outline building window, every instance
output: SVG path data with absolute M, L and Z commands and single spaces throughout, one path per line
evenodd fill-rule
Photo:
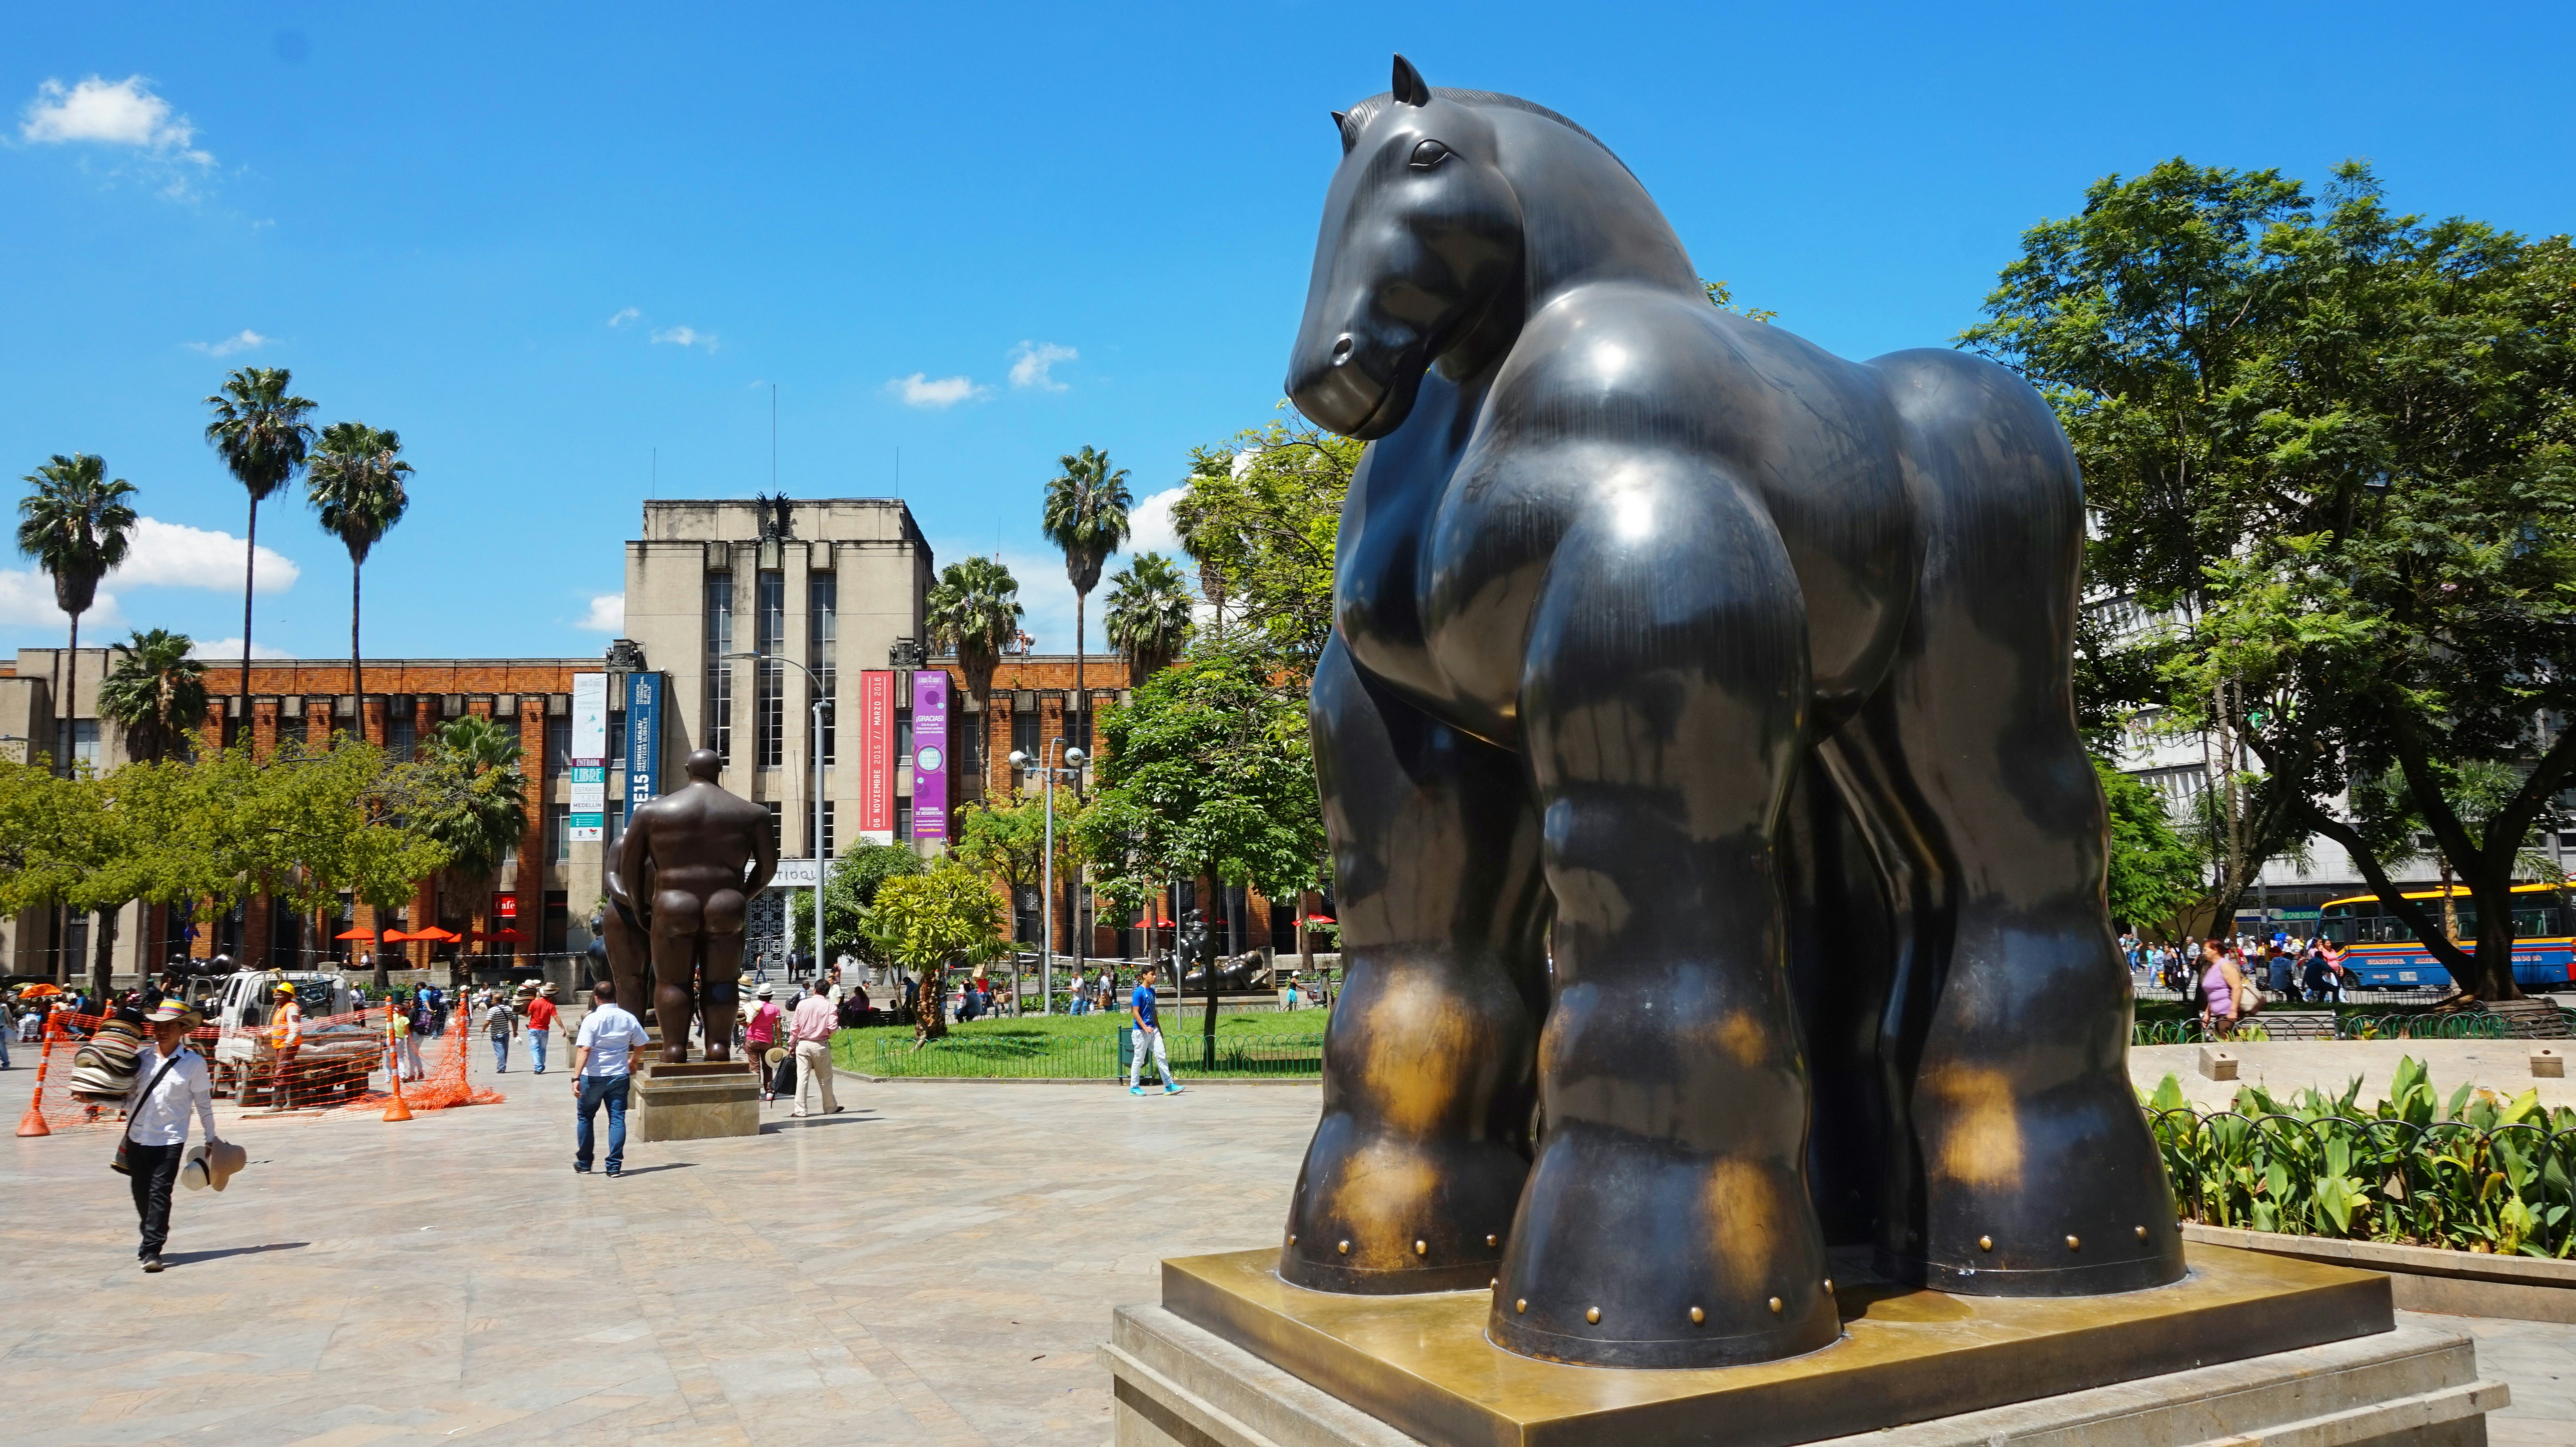
M 615 765 L 623 760 L 625 752 L 626 718 L 623 713 L 611 713 L 607 719 L 606 738 L 606 762 Z
M 305 717 L 299 713 L 292 716 L 281 715 L 277 723 L 276 736 L 279 745 L 291 742 L 302 746 L 307 741 L 307 726 Z M 74 758 L 87 757 L 95 763 L 95 721 L 81 721 L 75 728 L 85 727 L 92 731 L 88 754 L 82 754 L 79 736 L 75 735 Z
M 813 672 L 823 700 L 821 732 L 818 745 L 822 764 L 828 768 L 836 764 L 836 720 L 837 582 L 834 573 L 814 573 L 809 578 L 808 663 Z
M 1076 698 L 1068 701 L 1080 711 L 1069 711 L 1065 720 L 1066 726 L 1064 733 L 1071 747 L 1079 747 L 1087 754 L 1092 752 L 1092 710 L 1080 706 L 1088 701 Z
M 386 745 L 389 757 L 396 762 L 411 760 L 417 752 L 418 738 L 416 715 L 406 708 L 389 716 Z
M 756 663 L 756 767 L 773 770 L 783 766 L 784 665 L 766 658 Z M 756 605 L 755 650 L 765 655 L 776 655 L 782 651 L 784 624 L 784 598 L 783 575 L 775 571 L 762 571 L 756 577 Z
M 550 843 L 548 853 L 553 862 L 559 865 L 568 863 L 570 859 L 569 821 L 570 809 L 567 805 L 549 805 L 547 815 L 547 827 Z
M 1023 712 L 1014 712 L 1012 716 L 1012 747 L 1014 752 L 1026 754 L 1032 766 L 1038 762 L 1041 739 L 1042 714 L 1033 709 Z
M 834 802 L 826 801 L 821 806 L 822 845 L 821 858 L 836 858 L 836 811 Z
M 908 797 L 899 797 L 894 801 L 893 836 L 897 843 L 908 842 L 912 833 L 913 800 Z
M 915 743 L 913 718 L 910 709 L 897 710 L 895 722 L 896 743 L 894 756 L 898 766 L 909 764 L 914 757 Z
M 571 767 L 571 720 L 568 716 L 563 718 L 548 718 L 544 724 L 545 747 L 545 769 L 550 774 L 559 774 Z
M 732 667 L 721 656 L 733 650 L 733 590 L 731 573 L 708 573 L 706 580 L 705 619 L 705 659 L 707 715 L 704 730 L 707 747 L 712 748 L 726 765 L 731 763 Z
M 607 798 L 603 819 L 603 832 L 606 843 L 612 847 L 622 836 L 625 818 L 625 801 L 622 795 L 613 793 Z
M 965 713 L 953 714 L 952 743 L 958 755 L 958 767 L 967 778 L 978 778 L 984 773 L 985 737 L 991 715 L 985 712 Z

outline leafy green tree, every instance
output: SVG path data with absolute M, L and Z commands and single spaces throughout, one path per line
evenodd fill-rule
M 1157 551 L 1134 556 L 1126 567 L 1113 575 L 1104 618 L 1106 638 L 1128 660 L 1130 682 L 1139 681 L 1165 667 L 1187 647 L 1194 631 L 1191 601 L 1185 579 L 1171 559 Z
M 1777 310 L 1739 306 L 1734 303 L 1731 285 L 1723 280 L 1713 281 L 1702 279 L 1701 284 L 1711 304 L 1721 309 L 1757 322 L 1768 323 L 1776 319 Z
M 2461 936 L 2454 890 L 2456 870 L 2437 836 L 2427 851 L 2420 842 L 2429 830 L 2424 813 L 2417 805 L 2402 766 L 2393 763 L 2380 773 L 2355 780 L 2349 795 L 2353 827 L 2379 859 L 2392 862 L 2428 852 L 2436 862 L 2441 889 L 2440 918 L 2444 937 L 2456 940 Z M 2501 761 L 2476 759 L 2434 764 L 2444 800 L 2452 813 L 2481 835 L 2511 802 L 2522 784 L 2522 772 Z M 2556 863 L 2541 850 L 2525 847 L 2514 873 L 2544 880 L 2564 879 Z M 2552 809 L 2542 822 L 2555 826 L 2557 813 Z
M 518 733 L 491 719 L 469 715 L 441 726 L 416 781 L 403 802 L 403 813 L 447 854 L 446 871 L 455 889 L 472 899 L 468 915 L 478 929 L 483 927 L 491 881 L 526 831 L 525 788 Z
M 1183 496 L 1172 511 L 1185 548 L 1201 566 L 1203 587 L 1217 607 L 1220 631 L 1227 599 L 1238 601 L 1237 622 L 1262 636 L 1280 659 L 1309 677 L 1331 631 L 1335 547 L 1342 506 L 1365 444 L 1311 427 L 1274 422 L 1214 446 L 1194 449 Z
M 70 617 L 68 658 L 72 677 L 55 688 L 56 738 L 62 740 L 76 694 L 80 616 L 93 604 L 99 581 L 124 560 L 137 516 L 129 500 L 136 490 L 124 480 L 107 480 L 102 457 L 94 454 L 56 455 L 25 478 L 32 490 L 19 504 L 18 547 L 52 577 L 58 606 Z M 71 752 L 66 746 L 56 765 L 68 773 Z
M 1068 577 L 1077 595 L 1076 662 L 1075 697 L 1077 710 L 1088 718 L 1091 697 L 1085 685 L 1085 609 L 1088 593 L 1097 585 L 1106 557 L 1125 543 L 1129 533 L 1130 498 L 1126 470 L 1114 468 L 1108 455 L 1084 444 L 1077 453 L 1061 456 L 1059 475 L 1048 483 L 1041 523 L 1046 536 L 1065 556 Z
M 110 646 L 116 657 L 99 691 L 99 712 L 123 727 L 130 757 L 150 761 L 164 759 L 185 740 L 189 731 L 203 725 L 209 702 L 202 662 L 193 656 L 193 642 L 185 635 L 159 628 L 135 631 L 127 642 Z
M 2575 344 L 2576 269 L 2565 237 L 2529 241 L 2472 221 L 2391 216 L 2366 168 L 2340 167 L 2322 215 L 2303 187 L 2270 171 L 2237 173 L 2170 162 L 2135 180 L 2098 183 L 2080 216 L 2035 228 L 1968 341 L 2016 364 L 2049 391 L 2087 472 L 2094 584 L 2136 601 L 2147 623 L 2114 640 L 2123 666 L 2079 670 L 2088 683 L 2147 680 L 2164 726 L 2201 732 L 2227 833 L 2216 903 L 2225 918 L 2265 858 L 2312 831 L 2344 845 L 2365 877 L 2474 997 L 2511 997 L 2509 894 L 2516 860 L 2576 763 L 2576 733 L 2544 734 L 2543 721 L 2576 705 L 2562 645 L 2576 591 Z M 2480 907 L 2475 955 L 2453 944 L 2418 904 L 2402 900 L 2378 853 L 2337 801 L 2391 765 Z M 2478 759 L 2515 762 L 2520 785 L 2481 826 L 2451 806 L 2442 770 Z
M 289 369 L 249 367 L 230 372 L 218 393 L 205 399 L 214 414 L 204 433 L 249 497 L 246 540 L 245 615 L 239 695 L 242 719 L 250 718 L 249 674 L 252 642 L 252 604 L 255 579 L 257 510 L 259 503 L 285 485 L 304 464 L 315 434 L 306 419 L 316 404 L 292 393 Z
M 925 871 L 888 878 L 879 885 L 875 904 L 865 913 L 865 928 L 880 956 L 917 975 L 916 1046 L 945 1034 L 943 974 L 951 964 L 978 964 L 1001 955 L 1000 902 L 986 877 L 955 860 L 944 856 Z
M 2136 927 L 2151 927 L 2171 920 L 2204 895 L 2201 855 L 2175 828 L 2161 797 L 2149 786 L 2097 759 L 2093 762 L 2105 793 L 2109 818 L 2108 863 L 2106 889 L 2112 917 Z
M 1024 607 L 1018 602 L 1018 584 L 1009 569 L 996 558 L 970 557 L 945 568 L 926 599 L 927 626 L 935 647 L 956 655 L 970 692 L 980 702 L 989 703 L 992 675 L 1003 650 L 1017 638 Z
M 401 443 L 396 432 L 352 421 L 331 424 L 323 430 L 308 467 L 308 499 L 317 509 L 322 527 L 342 539 L 352 561 L 352 692 L 361 702 L 358 724 L 364 734 L 364 695 L 360 641 L 361 574 L 372 547 L 402 518 L 408 503 L 405 481 L 414 469 L 400 457 Z
M 1015 906 L 1024 893 L 1038 891 L 1045 877 L 1046 806 L 1043 794 L 1012 794 L 1009 802 L 998 806 L 988 801 L 967 806 L 959 811 L 959 834 L 949 853 L 961 862 L 1000 883 Z M 1059 785 L 1054 794 L 1055 878 L 1065 884 L 1077 878 L 1081 857 L 1075 829 L 1088 807 L 1080 795 Z
M 891 844 L 864 844 L 833 859 L 824 894 L 826 948 L 817 952 L 817 959 L 830 957 L 831 951 L 848 947 L 873 964 L 891 963 L 876 954 L 874 944 L 864 930 L 864 918 L 885 880 L 918 873 L 925 867 L 923 859 L 908 846 Z M 811 901 L 789 910 L 792 933 L 791 948 L 810 948 Z

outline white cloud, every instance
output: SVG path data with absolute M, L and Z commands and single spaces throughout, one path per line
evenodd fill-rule
M 93 74 L 67 89 L 59 80 L 46 79 L 24 111 L 20 129 L 22 139 L 31 144 L 60 144 L 84 142 L 144 149 L 159 157 L 210 166 L 215 158 L 193 145 L 194 128 L 185 116 L 175 114 L 167 101 L 153 93 L 147 80 L 136 74 L 112 84 Z
M 621 309 L 608 318 L 606 325 L 613 329 L 621 327 L 626 323 L 639 319 L 641 315 L 639 308 L 630 306 Z
M 56 607 L 52 578 L 40 569 L 31 568 L 23 570 L 0 570 L 0 625 L 50 629 L 67 629 L 69 617 Z M 85 635 L 110 636 L 126 626 L 115 594 L 102 590 L 94 596 L 92 607 L 82 615 Z
M 234 591 L 242 587 L 244 570 L 243 539 L 227 533 L 161 521 L 147 516 L 139 518 L 130 537 L 127 559 L 111 576 L 124 583 Z M 268 595 L 291 590 L 301 574 L 297 563 L 263 545 L 257 553 L 256 592 Z
M 188 348 L 219 358 L 266 345 L 274 339 L 246 328 L 232 336 L 210 343 L 192 342 L 186 344 Z
M 191 656 L 210 664 L 219 663 L 228 659 L 238 664 L 242 654 L 242 640 L 238 635 L 220 639 L 204 641 L 192 641 Z M 254 642 L 250 653 L 254 659 L 288 659 L 297 656 L 291 652 L 268 644 Z
M 713 333 L 702 333 L 689 326 L 683 325 L 656 330 L 650 335 L 652 343 L 677 345 L 682 347 L 701 346 L 711 352 L 717 349 L 718 339 Z
M 1017 388 L 1061 392 L 1069 389 L 1067 384 L 1054 380 L 1049 372 L 1053 365 L 1077 361 L 1079 354 L 1076 349 L 1051 343 L 1023 341 L 1013 351 L 1009 375 L 1012 385 Z
M 1124 551 L 1131 556 L 1148 552 L 1160 552 L 1188 566 L 1173 518 L 1173 506 L 1185 495 L 1186 487 L 1177 486 L 1149 495 L 1130 508 L 1130 536 Z
M 625 599 L 622 593 L 592 596 L 587 615 L 573 626 L 578 629 L 615 635 L 622 634 L 625 626 L 624 611 Z
M 924 373 L 917 372 L 907 377 L 890 380 L 885 390 L 896 395 L 908 406 L 927 408 L 947 408 L 965 400 L 979 399 L 989 394 L 989 389 L 974 383 L 968 377 L 958 376 L 929 380 Z

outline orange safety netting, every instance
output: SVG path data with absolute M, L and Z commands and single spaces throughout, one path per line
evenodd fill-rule
M 395 1099 L 394 1081 L 399 1080 L 399 1098 L 409 1110 L 433 1110 L 465 1105 L 501 1103 L 507 1097 L 494 1089 L 473 1087 L 467 1077 L 474 1039 L 467 1026 L 469 1011 L 459 1008 L 445 1034 L 435 1037 L 434 1058 L 426 1058 L 417 1036 L 397 1035 L 393 1027 L 393 1006 L 389 1003 L 378 1016 L 378 1067 L 386 1070 L 387 1087 L 366 1090 L 351 1108 L 381 1109 Z
M 201 1025 L 191 1033 L 191 1047 L 207 1059 L 215 1093 L 256 1114 L 340 1107 L 382 1109 L 393 1097 L 394 1039 L 384 1010 L 365 1010 L 305 1020 L 300 1044 L 290 1051 L 277 1050 L 268 1027 Z M 150 1030 L 104 1015 L 55 1010 L 46 1016 L 33 1097 L 18 1133 L 33 1134 L 36 1119 L 48 1130 L 117 1122 L 123 1118 L 124 1093 L 76 1093 L 82 1085 L 97 1085 L 107 1078 L 79 1061 L 84 1046 L 130 1055 L 127 1045 L 149 1046 Z M 473 1087 L 467 1079 L 470 1033 L 459 1027 L 440 1037 L 434 1060 L 424 1060 L 418 1077 L 401 1083 L 402 1098 L 412 1110 L 501 1102 L 501 1093 Z

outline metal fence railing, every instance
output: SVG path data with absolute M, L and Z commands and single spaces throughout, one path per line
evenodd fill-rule
M 2337 1014 L 2333 1022 L 2334 1039 L 2344 1041 L 2385 1040 L 2475 1040 L 2511 1038 L 2514 1022 L 2504 1016 L 2480 1011 L 2460 1011 L 2444 1013 Z M 2267 1028 L 2264 1014 L 2258 1013 L 2221 1034 L 2194 1018 L 2138 1021 L 2133 1024 L 2132 1045 L 2153 1045 L 2256 1041 L 2283 1038 Z M 2561 1010 L 2561 1014 L 2576 1022 L 2576 1012 Z
M 888 1078 L 958 1078 L 1107 1080 L 1125 1078 L 1131 1030 L 1072 1031 L 1002 1027 L 958 1029 L 916 1048 L 910 1038 L 894 1032 L 844 1036 L 837 1049 L 842 1064 L 853 1070 Z M 1207 1064 L 1201 1034 L 1166 1031 L 1164 1052 L 1178 1078 L 1319 1077 L 1324 1043 L 1321 1033 L 1220 1032 L 1212 1068 Z

